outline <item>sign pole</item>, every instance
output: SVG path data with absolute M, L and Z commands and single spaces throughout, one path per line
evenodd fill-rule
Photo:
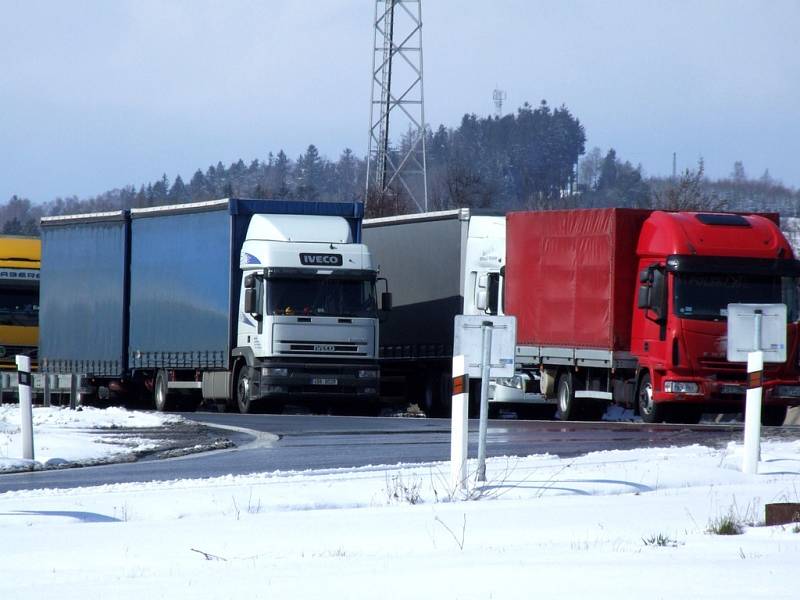
M 486 442 L 488 423 L 488 395 L 491 361 L 492 333 L 493 325 L 491 321 L 485 321 L 482 325 L 482 332 L 483 336 L 482 347 L 482 361 L 480 411 L 479 438 L 477 481 L 482 482 L 486 482 Z
M 466 373 L 466 366 L 465 355 L 453 356 L 452 416 L 451 433 L 451 489 L 457 491 L 465 488 L 467 479 L 468 437 L 468 377 Z

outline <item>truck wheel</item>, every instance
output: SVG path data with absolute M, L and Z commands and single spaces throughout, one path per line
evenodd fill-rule
M 578 417 L 578 403 L 575 397 L 573 376 L 567 372 L 561 374 L 558 380 L 557 387 L 557 403 L 558 407 L 557 416 L 562 421 L 573 420 Z
M 788 408 L 784 406 L 762 406 L 761 419 L 762 425 L 767 426 L 782 426 L 786 418 L 787 414 Z
M 639 413 L 643 421 L 647 423 L 659 423 L 665 420 L 666 407 L 662 404 L 656 404 L 653 400 L 653 388 L 649 373 L 645 373 L 640 380 L 637 397 Z
M 242 365 L 237 374 L 236 399 L 239 411 L 242 414 L 247 414 L 252 412 L 254 403 L 251 394 L 251 381 L 248 367 L 246 365 Z
M 160 412 L 168 411 L 173 409 L 173 403 L 169 395 L 167 373 L 163 370 L 159 370 L 156 375 L 153 391 L 155 409 Z

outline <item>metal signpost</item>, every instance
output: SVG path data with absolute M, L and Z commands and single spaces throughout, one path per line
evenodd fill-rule
M 490 377 L 512 377 L 514 373 L 514 357 L 516 334 L 516 318 L 509 316 L 476 316 L 456 315 L 455 320 L 454 353 L 454 371 L 453 422 L 451 446 L 451 462 L 453 466 L 453 479 L 454 489 L 464 488 L 466 481 L 466 451 L 462 457 L 452 450 L 456 448 L 466 448 L 467 427 L 465 426 L 468 409 L 468 390 L 463 387 L 463 393 L 456 397 L 456 358 L 463 357 L 463 372 L 469 377 L 481 377 L 481 385 L 479 439 L 477 481 L 485 481 L 486 438 L 488 423 L 488 393 Z M 455 440 L 455 435 L 461 435 L 462 439 Z
M 760 455 L 761 412 L 763 381 L 763 366 L 765 362 L 781 363 L 786 361 L 786 334 L 787 310 L 785 304 L 729 304 L 727 318 L 728 329 L 727 342 L 727 360 L 731 362 L 747 362 L 747 389 L 746 393 L 743 472 L 749 474 L 757 474 Z

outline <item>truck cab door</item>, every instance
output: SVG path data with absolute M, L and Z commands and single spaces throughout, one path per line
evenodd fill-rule
M 669 308 L 669 277 L 664 267 L 656 263 L 640 265 L 639 280 L 635 317 L 632 329 L 632 352 L 640 358 L 640 362 L 645 366 L 657 368 L 664 368 L 666 364 L 667 350 L 667 327 Z
M 240 298 L 240 306 L 238 324 L 237 346 L 255 347 L 260 344 L 259 337 L 263 330 L 265 299 L 264 289 L 265 285 L 264 278 L 261 274 L 251 273 L 243 276 Z

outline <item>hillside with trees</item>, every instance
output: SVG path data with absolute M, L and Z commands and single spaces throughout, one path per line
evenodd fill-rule
M 429 203 L 431 211 L 464 206 L 502 211 L 532 209 L 621 206 L 692 210 L 776 211 L 787 217 L 797 217 L 800 193 L 774 180 L 767 171 L 755 180 L 748 177 L 741 161 L 734 164 L 729 177 L 713 181 L 706 177 L 703 161 L 673 178 L 647 177 L 642 168 L 620 158 L 614 149 L 585 151 L 586 134 L 581 123 L 565 106 L 553 109 L 544 100 L 536 107 L 524 103 L 513 115 L 483 117 L 468 113 L 455 128 L 441 125 L 426 132 Z M 1 233 L 37 235 L 41 216 L 88 213 L 202 201 L 227 197 L 294 199 L 326 202 L 365 200 L 366 160 L 346 147 L 334 161 L 321 155 L 317 147 L 311 143 L 303 153 L 292 159 L 282 150 L 245 162 L 242 158 L 226 166 L 221 162 L 196 171 L 185 179 L 179 174 L 172 180 L 165 174 L 153 182 L 122 187 L 88 198 L 60 197 L 39 205 L 16 195 L 0 206 L 0 229 Z M 384 207 L 370 194 L 371 214 L 388 214 L 411 211 L 410 203 L 401 201 Z

